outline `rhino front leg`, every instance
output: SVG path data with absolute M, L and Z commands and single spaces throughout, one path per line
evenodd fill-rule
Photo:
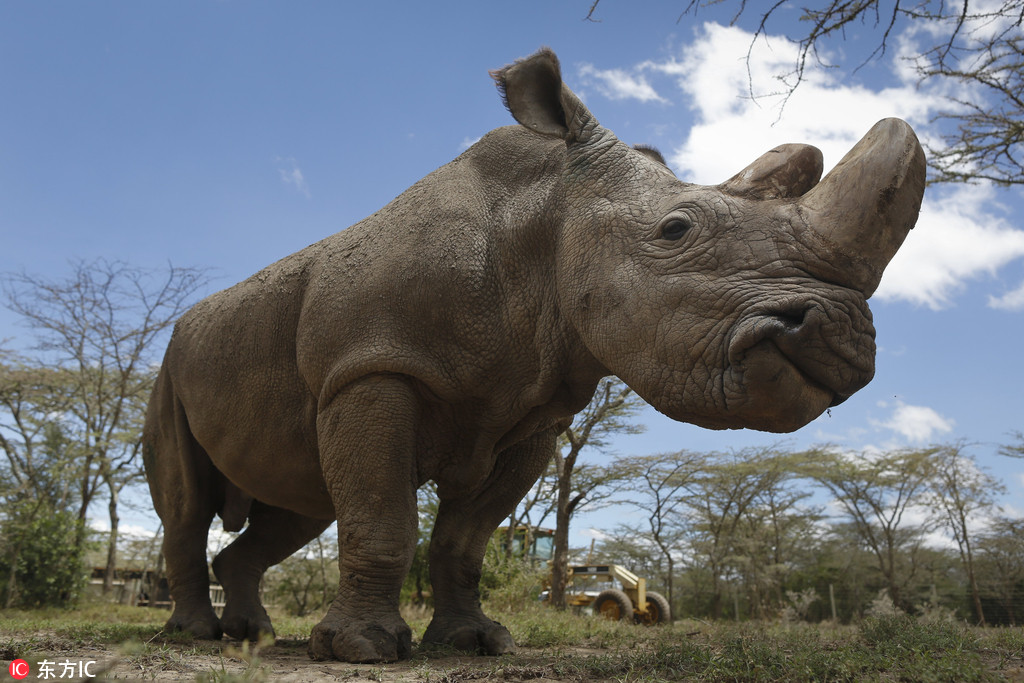
M 487 617 L 481 610 L 479 588 L 483 559 L 487 544 L 495 530 L 510 513 L 542 473 L 554 452 L 556 432 L 550 430 L 503 451 L 499 456 L 494 470 L 481 488 L 463 497 L 441 499 L 430 547 L 430 574 L 435 606 L 433 618 L 423 638 L 423 642 L 450 646 L 465 651 L 493 655 L 515 651 L 515 642 L 505 627 Z
M 213 570 L 225 589 L 226 604 L 220 622 L 224 633 L 239 640 L 248 639 L 255 643 L 261 635 L 274 635 L 271 622 L 259 599 L 259 583 L 266 570 L 285 559 L 322 533 L 334 520 L 313 519 L 293 512 L 254 501 L 250 510 L 248 526 L 244 532 L 221 552 L 213 561 Z
M 320 411 L 317 423 L 322 471 L 337 514 L 338 524 L 340 581 L 338 593 L 323 620 L 314 628 L 309 645 L 310 656 L 318 660 L 334 658 L 351 662 L 389 662 L 411 655 L 411 631 L 398 612 L 400 588 L 411 564 L 417 533 L 415 441 L 419 410 L 416 395 L 405 379 L 397 376 L 372 376 L 347 387 Z

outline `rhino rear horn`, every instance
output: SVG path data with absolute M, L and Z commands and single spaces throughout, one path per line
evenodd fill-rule
M 823 167 L 822 153 L 816 147 L 800 144 L 785 144 L 771 150 L 760 157 L 742 171 L 719 186 L 722 191 L 737 196 L 744 196 L 756 199 L 771 199 L 797 197 L 802 195 L 813 187 L 820 179 Z
M 516 120 L 522 125 L 541 134 L 563 138 L 567 143 L 587 142 L 600 125 L 579 99 L 562 81 L 559 61 L 555 53 L 548 48 L 542 48 L 534 54 L 502 68 L 490 72 L 498 87 L 505 105 Z
M 878 122 L 846 155 L 826 177 L 797 201 L 807 224 L 836 255 L 852 264 L 848 285 L 870 296 L 877 287 L 884 269 L 916 223 L 924 193 L 926 170 L 925 155 L 912 128 L 901 119 L 889 118 Z

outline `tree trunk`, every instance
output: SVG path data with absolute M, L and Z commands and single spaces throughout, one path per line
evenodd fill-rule
M 668 599 L 670 610 L 669 619 L 669 623 L 674 622 L 677 609 L 674 598 L 674 563 L 670 553 L 667 555 L 668 575 L 666 583 L 668 595 Z
M 711 570 L 713 572 L 712 585 L 711 616 L 714 620 L 718 620 L 722 619 L 723 609 L 722 583 L 717 574 L 718 568 L 716 565 L 712 565 Z
M 967 573 L 977 619 L 977 625 L 982 626 L 986 625 L 982 604 L 980 598 L 980 591 L 978 587 L 973 565 L 973 559 L 970 550 L 968 546 L 967 559 Z
M 565 596 L 566 582 L 568 571 L 568 537 L 570 516 L 569 509 L 569 481 L 560 474 L 557 497 L 556 518 L 556 525 L 553 543 L 551 586 L 549 593 L 549 602 L 556 610 L 565 610 L 567 605 Z
M 671 549 L 666 546 L 662 541 L 660 535 L 656 533 L 654 536 L 654 541 L 661 551 L 666 561 L 667 567 L 667 574 L 664 578 L 667 591 L 667 598 L 670 609 L 670 623 L 674 621 L 674 617 L 676 610 L 674 599 L 674 562 L 671 553 Z
M 515 551 L 514 544 L 516 528 L 516 522 L 515 511 L 510 515 L 509 524 L 505 534 L 505 553 L 506 559 L 511 559 L 513 556 Z
M 110 486 L 110 499 L 108 505 L 108 512 L 110 524 L 110 532 L 108 537 L 107 556 L 102 592 L 105 596 L 109 594 L 112 589 L 115 575 L 117 562 L 118 558 L 117 549 L 119 518 L 117 510 L 118 500 L 118 492 L 114 486 Z
M 17 592 L 17 567 L 20 556 L 20 547 L 12 555 L 10 564 L 4 608 L 7 609 L 11 608 L 14 604 Z

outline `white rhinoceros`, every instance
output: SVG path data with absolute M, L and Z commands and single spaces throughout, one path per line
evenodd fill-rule
M 440 504 L 429 552 L 435 615 L 422 640 L 495 655 L 515 648 L 507 629 L 482 614 L 477 591 L 487 539 L 544 470 L 560 432 L 590 399 L 599 380 L 614 373 L 666 416 L 706 427 L 793 431 L 863 387 L 874 375 L 874 331 L 867 303 L 883 270 L 916 220 L 924 189 L 925 157 L 909 125 L 896 119 L 882 120 L 820 184 L 821 153 L 808 145 L 779 146 L 721 185 L 699 186 L 679 181 L 653 150 L 631 148 L 602 126 L 562 81 L 556 55 L 543 50 L 493 74 L 518 125 L 493 130 L 459 157 L 418 182 L 377 213 L 196 304 L 176 325 L 149 408 L 143 453 L 155 507 L 164 523 L 166 567 L 175 608 L 167 626 L 207 637 L 253 637 L 273 630 L 256 592 L 263 573 L 338 521 L 341 581 L 336 598 L 310 638 L 311 656 L 363 662 L 394 660 L 411 654 L 411 631 L 399 615 L 397 598 L 417 540 L 416 488 L 435 481 Z M 227 529 L 247 528 L 212 564 L 227 593 L 220 620 L 209 603 L 206 540 L 211 519 L 219 513 Z

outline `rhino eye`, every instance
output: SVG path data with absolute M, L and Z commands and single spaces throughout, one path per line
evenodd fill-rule
M 674 218 L 666 223 L 662 229 L 662 237 L 667 240 L 677 240 L 682 238 L 692 226 L 691 222 L 685 218 Z

